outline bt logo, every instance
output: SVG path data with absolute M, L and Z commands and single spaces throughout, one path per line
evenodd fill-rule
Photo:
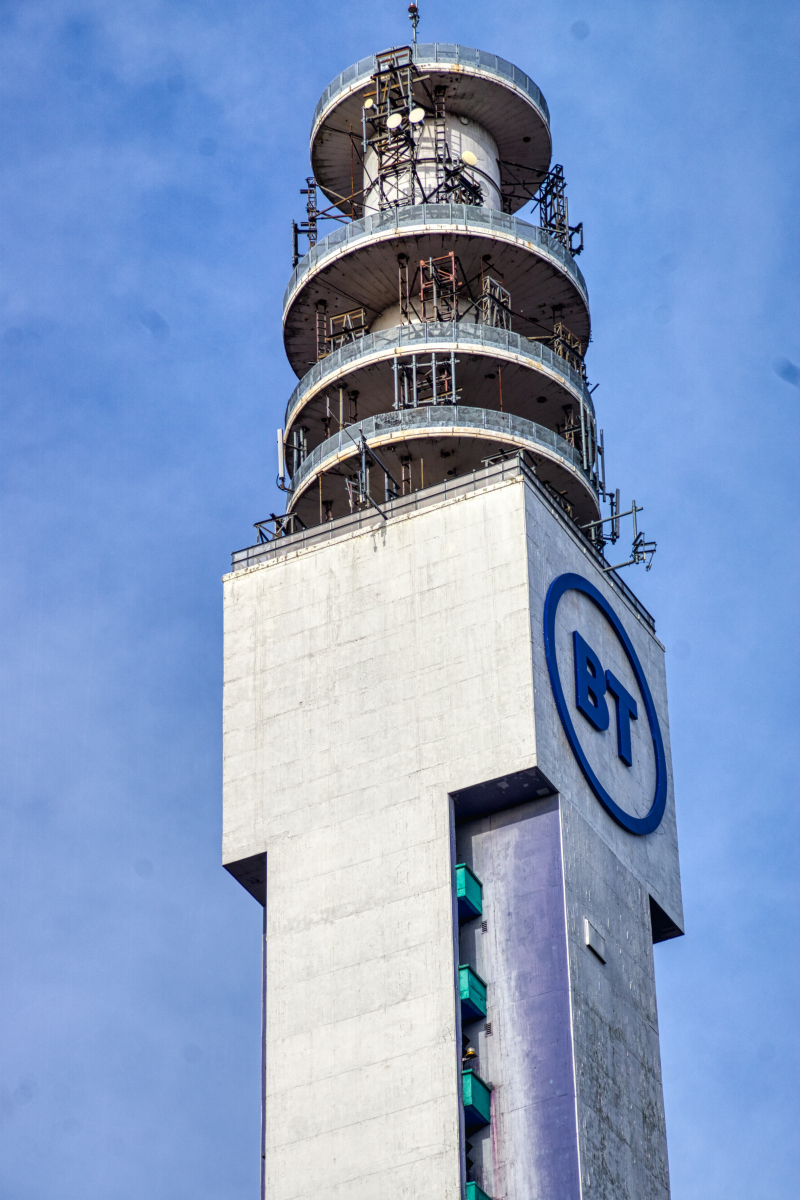
M 604 672 L 598 657 L 577 631 L 573 631 L 576 695 L 576 705 L 594 728 L 601 732 L 609 728 L 609 709 L 604 695 L 608 691 L 615 699 L 618 756 L 629 768 L 632 764 L 630 721 L 638 719 L 638 708 L 635 700 L 610 670 Z
M 557 577 L 549 587 L 544 608 L 544 639 L 546 659 L 555 701 L 567 739 L 585 777 L 595 795 L 612 818 L 631 834 L 643 835 L 653 832 L 661 822 L 666 804 L 667 786 L 666 758 L 658 718 L 647 681 L 633 645 L 620 620 L 606 599 L 596 587 L 579 575 L 568 573 Z M 562 686 L 556 649 L 556 616 L 560 600 L 567 591 L 576 591 L 587 597 L 606 619 L 620 643 L 636 680 L 644 705 L 651 735 L 655 762 L 655 790 L 650 810 L 643 818 L 635 817 L 619 806 L 600 780 L 582 748 Z M 604 669 L 596 653 L 578 632 L 574 630 L 572 637 L 574 660 L 575 706 L 596 731 L 603 732 L 609 729 L 611 718 L 608 696 L 612 698 L 615 714 L 617 755 L 628 768 L 632 765 L 631 722 L 640 720 L 637 702 L 612 672 Z

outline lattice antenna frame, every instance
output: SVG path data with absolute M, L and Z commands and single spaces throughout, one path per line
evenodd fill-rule
M 424 79 L 413 60 L 413 47 L 408 46 L 376 55 L 377 70 L 372 75 L 373 92 L 367 93 L 362 111 L 362 150 L 365 160 L 370 147 L 374 150 L 378 160 L 376 177 L 365 182 L 363 193 L 365 203 L 370 193 L 377 189 L 377 206 L 380 211 L 416 203 L 418 189 L 422 200 L 427 199 L 419 181 L 417 170 L 418 141 L 422 129 L 409 121 L 410 114 L 417 105 L 413 87 Z
M 584 247 L 582 222 L 572 228 L 569 223 L 568 204 L 563 166 L 557 163 L 547 174 L 534 198 L 534 207 L 538 207 L 541 227 L 549 232 L 574 256 L 580 255 Z M 581 239 L 576 243 L 575 238 Z

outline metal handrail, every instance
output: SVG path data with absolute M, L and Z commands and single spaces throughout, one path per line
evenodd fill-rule
M 538 249 L 559 265 L 574 281 L 588 309 L 588 291 L 583 275 L 573 257 L 555 237 L 544 229 L 499 211 L 480 207 L 454 204 L 416 204 L 375 213 L 340 226 L 309 249 L 294 269 L 283 298 L 284 318 L 290 302 L 305 276 L 326 259 L 340 251 L 342 247 L 364 241 L 378 234 L 393 231 L 399 232 L 409 227 L 431 225 L 437 226 L 450 225 L 478 234 L 492 232 L 509 234 L 521 242 Z
M 505 82 L 510 82 L 523 91 L 540 111 L 549 128 L 550 115 L 547 103 L 541 91 L 530 77 L 505 59 L 481 50 L 456 44 L 432 43 L 417 43 L 412 47 L 413 61 L 418 65 L 438 63 L 475 67 L 482 72 L 496 76 Z M 376 55 L 372 54 L 343 70 L 324 90 L 315 108 L 312 123 L 312 137 L 322 113 L 339 94 L 356 86 L 370 77 L 377 68 Z
M 524 460 L 525 456 L 522 452 L 509 456 L 498 463 L 473 470 L 471 474 L 442 482 L 392 501 L 384 508 L 389 517 L 408 515 L 445 500 L 465 496 L 480 489 L 519 475 L 537 492 L 554 517 L 598 564 L 606 572 L 609 584 L 620 593 L 637 617 L 655 634 L 655 623 L 653 617 L 612 566 L 609 570 L 602 552 L 558 506 Z M 264 563 L 294 552 L 370 528 L 382 519 L 372 508 L 365 508 L 328 522 L 267 542 L 244 548 L 233 553 L 231 567 L 234 572 Z
M 308 528 L 236 551 L 232 555 L 232 571 L 241 570 L 293 551 L 334 539 L 339 536 L 367 528 L 385 518 L 371 506 Z M 448 480 L 391 500 L 384 507 L 384 514 L 391 517 L 413 513 L 441 500 L 457 497 L 486 486 L 523 473 L 527 478 L 538 485 L 532 473 L 522 462 L 522 452 L 508 456 L 498 463 L 475 469 L 468 475 Z M 569 520 L 558 511 L 555 516 Z
M 482 430 L 499 437 L 511 437 L 524 440 L 533 449 L 543 449 L 565 461 L 573 471 L 585 481 L 594 495 L 598 494 L 589 471 L 584 471 L 580 453 L 557 433 L 532 421 L 506 413 L 470 407 L 445 405 L 432 405 L 403 411 L 380 414 L 340 430 L 318 446 L 302 461 L 291 480 L 291 490 L 296 494 L 306 480 L 327 460 L 336 458 L 346 449 L 350 451 L 356 437 L 361 431 L 366 439 L 393 431 L 402 436 L 429 429 L 446 429 L 454 427 Z
M 327 379 L 356 368 L 360 359 L 382 351 L 389 355 L 406 347 L 411 354 L 430 343 L 439 344 L 457 343 L 466 347 L 476 346 L 494 351 L 503 350 L 548 367 L 560 374 L 566 387 L 574 388 L 594 416 L 593 401 L 581 373 L 544 343 L 531 340 L 520 334 L 490 326 L 462 321 L 458 322 L 427 322 L 395 327 L 367 334 L 341 347 L 312 366 L 297 384 L 287 404 L 284 426 L 289 427 L 297 411 L 302 407 L 305 395 Z

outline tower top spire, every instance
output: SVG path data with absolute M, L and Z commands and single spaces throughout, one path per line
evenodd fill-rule
M 416 46 L 417 40 L 417 29 L 420 19 L 418 5 L 411 3 L 408 8 L 409 16 L 413 29 L 413 42 Z

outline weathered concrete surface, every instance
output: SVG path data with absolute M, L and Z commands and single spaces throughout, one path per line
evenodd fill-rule
M 461 955 L 487 981 L 489 1036 L 485 1035 L 486 1021 L 464 1027 L 479 1052 L 481 1073 L 493 1083 L 491 1145 L 478 1138 L 473 1157 L 482 1167 L 479 1181 L 490 1196 L 524 1197 L 528 1200 L 580 1200 L 580 1182 L 570 1008 L 570 977 L 567 946 L 559 808 L 557 797 L 516 807 L 460 826 L 457 841 L 460 861 L 467 861 L 483 883 L 485 932 L 480 921 L 462 926 Z
M 681 929 L 683 922 L 663 648 L 573 537 L 554 536 L 554 524 L 531 488 L 526 489 L 531 625 L 538 764 L 559 790 L 576 1098 L 583 1194 L 601 1200 L 667 1200 L 669 1188 L 649 904 L 650 894 Z M 663 820 L 654 834 L 638 838 L 620 827 L 606 813 L 587 784 L 572 753 L 556 709 L 544 655 L 542 617 L 545 595 L 552 580 L 566 571 L 582 575 L 602 591 L 621 620 L 635 648 L 649 684 L 664 741 L 668 773 L 667 803 Z M 596 772 L 621 807 L 639 817 L 649 809 L 654 792 L 655 761 L 643 698 L 620 644 L 605 617 L 584 596 L 571 591 L 562 599 L 555 631 L 561 678 L 580 741 Z M 633 764 L 627 768 L 617 756 L 615 713 L 605 734 L 597 732 L 574 706 L 573 659 L 570 638 L 576 628 L 637 701 L 639 719 L 631 724 Z M 605 939 L 605 965 L 586 946 L 584 922 L 587 918 Z
M 450 811 L 448 793 L 538 764 L 560 795 L 459 828 L 458 849 L 485 879 L 487 934 L 463 931 L 461 948 L 488 982 L 492 1036 L 478 1035 L 482 1070 L 495 1086 L 491 1134 L 473 1139 L 492 1194 L 509 1200 L 592 1197 L 661 1200 L 668 1187 L 647 895 L 682 926 L 671 777 L 666 817 L 656 834 L 637 839 L 612 823 L 579 773 L 555 709 L 542 647 L 542 606 L 548 583 L 562 571 L 577 571 L 607 591 L 644 664 L 669 748 L 662 649 L 538 493 L 521 478 L 226 579 L 224 860 L 229 863 L 267 852 L 267 1195 L 279 1200 L 325 1192 L 347 1200 L 370 1200 L 387 1189 L 402 1197 L 456 1200 L 462 1190 Z M 597 769 L 632 812 L 646 806 L 652 770 L 642 719 L 633 726 L 634 767 L 621 767 L 611 734 L 584 743 Z M 602 617 L 572 593 L 563 598 L 558 629 L 559 659 L 569 673 L 571 628 L 577 628 L 635 696 L 635 684 Z M 605 938 L 606 965 L 584 945 L 586 917 Z
M 682 930 L 683 921 L 663 648 L 577 540 L 564 535 L 563 527 L 554 521 L 533 489 L 526 488 L 528 556 L 530 567 L 530 605 L 538 765 L 616 858 L 637 877 Z M 555 706 L 546 665 L 542 632 L 543 609 L 548 586 L 558 576 L 567 572 L 577 573 L 599 588 L 615 610 L 633 644 L 649 684 L 663 736 L 668 772 L 668 792 L 664 818 L 656 831 L 646 837 L 632 836 L 609 818 L 587 784 L 572 753 Z M 561 601 L 556 629 L 558 656 L 565 693 L 573 701 L 571 631 L 577 629 L 598 654 L 604 666 L 612 670 L 638 702 L 640 719 L 631 724 L 634 766 L 626 768 L 617 757 L 614 715 L 607 733 L 598 733 L 573 706 L 573 720 L 588 758 L 621 807 L 636 815 L 643 815 L 653 799 L 654 759 L 642 696 L 619 643 L 606 620 L 586 597 L 570 591 Z
M 667 1200 L 669 1187 L 648 892 L 570 805 L 562 803 L 562 818 L 567 922 L 573 1017 L 573 1033 L 584 1195 L 609 1200 Z M 583 921 L 587 915 L 605 939 L 606 964 L 602 964 L 585 944 Z
M 533 709 L 524 518 L 520 486 L 514 483 L 477 495 L 228 579 L 226 585 L 224 860 L 231 862 L 267 850 L 267 1191 L 274 1200 L 322 1192 L 355 1200 L 383 1193 L 446 1200 L 460 1195 L 460 1150 L 448 790 L 530 764 L 534 757 Z

